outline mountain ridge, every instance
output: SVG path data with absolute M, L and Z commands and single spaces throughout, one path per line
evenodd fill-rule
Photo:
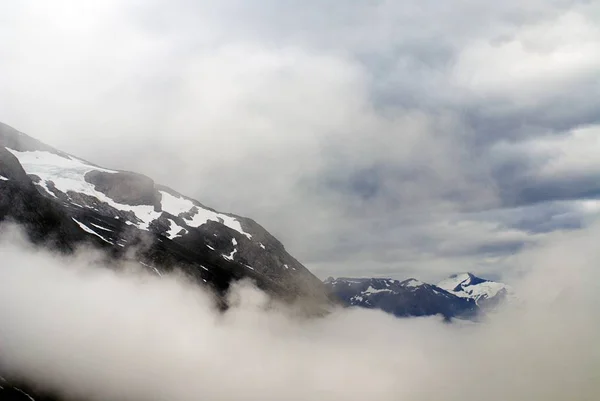
M 382 310 L 398 317 L 412 317 L 441 315 L 448 320 L 456 318 L 463 319 L 476 320 L 483 314 L 502 304 L 508 297 L 515 296 L 511 288 L 505 284 L 477 277 L 471 273 L 455 274 L 435 285 L 422 282 L 414 278 L 399 280 L 388 278 L 354 278 L 344 277 L 336 278 L 330 277 L 323 281 L 331 293 L 339 298 L 348 306 Z

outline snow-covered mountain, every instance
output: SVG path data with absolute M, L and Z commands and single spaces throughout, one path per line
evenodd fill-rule
M 503 283 L 496 282 L 489 280 L 480 278 L 470 273 L 455 274 L 438 283 L 437 286 L 459 297 L 464 298 L 473 299 L 479 307 L 486 309 L 492 308 L 496 306 L 507 299 L 514 298 L 514 293 L 511 287 Z
M 303 296 L 325 300 L 323 284 L 284 249 L 281 243 L 253 220 L 232 214 L 219 212 L 166 186 L 156 184 L 151 178 L 136 173 L 105 168 L 55 149 L 0 122 L 0 221 L 13 220 L 25 226 L 32 240 L 46 243 L 63 250 L 73 249 L 80 242 L 90 242 L 105 249 L 116 258 L 123 258 L 135 250 L 134 258 L 156 274 L 162 274 L 176 266 L 182 268 L 201 283 L 206 283 L 221 292 L 226 290 L 233 279 L 250 278 L 260 287 L 287 299 Z
M 469 273 L 451 276 L 437 285 L 424 283 L 412 278 L 402 281 L 384 278 L 328 278 L 325 283 L 331 293 L 347 305 L 382 310 L 400 317 L 441 315 L 448 319 L 453 318 L 473 319 L 483 312 L 505 300 L 507 296 L 512 296 L 512 291 L 508 285 L 483 279 Z
M 253 220 L 232 214 L 219 212 L 166 186 L 156 184 L 151 178 L 136 173 L 105 168 L 51 147 L 0 122 L 0 226 L 7 221 L 19 223 L 33 242 L 67 253 L 84 243 L 105 250 L 110 261 L 132 260 L 155 274 L 161 275 L 177 267 L 200 284 L 214 290 L 219 307 L 227 308 L 224 294 L 232 282 L 241 279 L 251 279 L 259 287 L 280 300 L 297 301 L 309 314 L 320 313 L 331 303 L 323 283 L 287 252 L 279 241 Z M 7 380 L 0 376 L 0 401 L 40 401 L 53 400 L 20 380 Z

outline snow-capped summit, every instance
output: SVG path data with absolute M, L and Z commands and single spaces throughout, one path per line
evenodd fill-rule
M 409 278 L 409 279 L 403 281 L 399 284 L 401 285 L 408 288 L 416 288 L 421 286 L 426 285 L 426 284 L 418 280 L 413 278 Z
M 508 297 L 514 296 L 512 288 L 505 284 L 481 278 L 476 276 L 471 273 L 461 273 L 452 275 L 446 279 L 438 283 L 437 286 L 459 297 L 464 298 L 472 299 L 476 302 L 478 306 L 486 308 L 492 307 L 497 305 Z

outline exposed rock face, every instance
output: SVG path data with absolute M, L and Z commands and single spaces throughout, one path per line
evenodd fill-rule
M 16 181 L 26 186 L 31 186 L 31 181 L 27 174 L 15 156 L 3 147 L 0 147 L 0 176 L 5 178 L 3 181 L 11 180 Z
M 138 205 L 151 205 L 155 207 L 155 211 L 160 211 L 161 194 L 156 190 L 153 180 L 145 176 L 139 174 L 128 172 L 124 172 L 108 173 L 103 171 L 93 170 L 84 175 L 85 180 L 89 183 L 93 184 L 96 190 L 104 194 L 113 200 L 118 203 L 137 206 Z

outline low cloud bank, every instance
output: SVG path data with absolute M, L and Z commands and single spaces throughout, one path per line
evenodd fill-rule
M 553 236 L 545 246 L 525 253 L 518 261 L 526 274 L 515 284 L 523 302 L 516 307 L 507 307 L 482 324 L 445 324 L 438 318 L 398 319 L 374 310 L 338 310 L 323 319 L 299 320 L 283 308 L 263 308 L 269 298 L 248 284 L 237 285 L 231 294 L 237 305 L 222 315 L 214 309 L 210 295 L 177 276 L 159 277 L 129 267 L 120 271 L 97 268 L 101 258 L 87 250 L 67 259 L 32 247 L 12 230 L 5 230 L 0 239 L 0 364 L 6 373 L 22 376 L 64 396 L 100 400 L 262 400 L 378 401 L 405 400 L 596 400 L 600 394 L 599 300 L 597 263 L 600 226 L 585 231 Z

